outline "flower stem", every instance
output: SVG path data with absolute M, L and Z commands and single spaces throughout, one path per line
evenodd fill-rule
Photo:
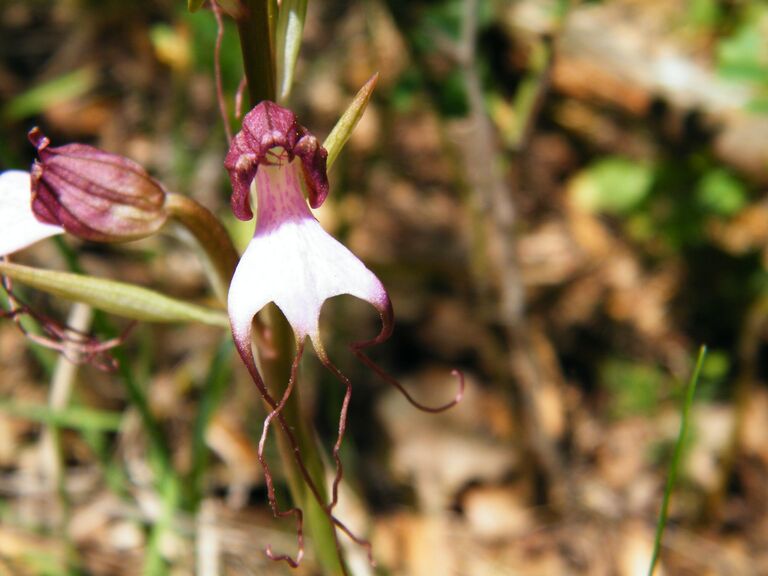
M 225 302 L 229 284 L 237 264 L 239 257 L 230 237 L 218 219 L 206 208 L 189 197 L 174 193 L 168 193 L 165 206 L 171 216 L 191 233 L 204 251 L 207 258 L 206 267 L 215 291 L 218 297 Z
M 296 464 L 292 447 L 285 434 L 278 430 L 276 434 L 283 467 L 285 471 L 293 501 L 304 510 L 311 545 L 322 568 L 322 573 L 326 575 L 341 575 L 346 573 L 340 553 L 336 546 L 336 533 L 334 525 L 303 480 L 301 472 Z M 313 481 L 323 495 L 327 496 L 328 492 L 325 477 L 325 470 L 315 432 L 310 419 L 303 411 L 297 385 L 282 413 L 286 421 L 294 432 L 307 470 Z M 279 382 L 288 382 L 293 353 L 296 349 L 291 329 L 282 315 L 273 304 L 266 312 L 272 333 L 274 350 L 277 352 L 274 358 L 262 358 L 261 363 L 266 382 L 275 398 L 282 396 L 282 390 L 277 390 L 275 384 Z
M 276 82 L 274 50 L 274 33 L 277 10 L 276 0 L 242 0 L 247 8 L 237 22 L 251 107 L 264 100 L 276 101 Z M 346 567 L 336 544 L 336 530 L 328 515 L 306 484 L 295 458 L 294 450 L 284 432 L 278 431 L 276 435 L 282 462 L 288 481 L 291 496 L 296 506 L 300 506 L 304 511 L 313 548 L 324 575 L 347 575 Z M 271 393 L 276 398 L 282 397 L 283 388 L 277 389 L 278 383 L 287 383 L 290 378 L 293 355 L 296 349 L 292 331 L 286 320 L 273 304 L 268 309 L 260 313 L 257 319 L 268 320 L 271 329 L 274 357 L 262 355 L 260 364 Z M 300 387 L 296 387 L 281 414 L 296 436 L 300 454 L 309 475 L 322 494 L 327 496 L 324 467 L 315 432 L 310 419 L 303 412 L 298 392 Z
M 249 93 L 252 107 L 262 100 L 276 101 L 276 87 L 273 40 L 273 36 L 276 8 L 272 0 L 242 0 L 246 8 L 241 16 L 236 19 L 242 52 L 244 69 L 248 84 Z

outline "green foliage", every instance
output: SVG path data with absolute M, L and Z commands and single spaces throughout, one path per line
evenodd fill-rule
M 153 322 L 198 322 L 214 326 L 228 327 L 228 319 L 222 312 L 188 303 L 142 287 L 103 278 L 30 267 L 0 261 L 0 271 L 4 275 L 27 285 L 61 298 L 88 304 L 98 309 L 132 319 Z
M 16 402 L 5 400 L 0 400 L 0 413 L 4 413 L 14 417 L 77 430 L 118 431 L 122 421 L 122 414 L 90 409 L 85 407 L 71 406 L 64 409 L 54 409 L 46 405 Z
M 706 28 L 710 28 L 716 25 L 722 17 L 722 9 L 719 0 L 689 0 L 687 14 L 688 21 L 695 26 Z
M 702 400 L 717 400 L 721 395 L 728 382 L 728 377 L 732 367 L 732 361 L 726 350 L 708 350 L 707 355 L 702 365 L 701 370 L 698 387 L 698 397 Z
M 15 97 L 2 108 L 2 116 L 9 120 L 16 120 L 29 117 L 40 113 L 61 103 L 81 97 L 94 87 L 96 80 L 96 76 L 93 69 L 85 67 L 72 72 L 66 73 L 51 80 L 38 85 Z
M 291 91 L 296 64 L 300 49 L 307 8 L 307 0 L 283 0 L 280 6 L 275 36 L 276 65 L 278 96 L 280 102 L 286 103 Z
M 351 135 L 356 125 L 362 117 L 373 94 L 378 78 L 378 74 L 375 74 L 358 92 L 352 102 L 341 116 L 332 130 L 323 143 L 323 147 L 327 150 L 327 168 L 330 170 L 343 147 Z
M 696 190 L 696 199 L 701 208 L 706 212 L 721 216 L 732 216 L 736 214 L 745 206 L 747 198 L 747 191 L 742 181 L 729 171 L 718 167 L 714 167 L 705 173 L 698 183 Z
M 718 70 L 724 76 L 733 79 L 764 84 L 768 82 L 768 41 L 763 30 L 768 17 L 768 10 L 763 6 L 755 6 L 744 19 L 741 25 L 735 30 L 733 34 L 721 40 L 717 47 Z
M 209 12 L 200 11 L 193 14 L 186 12 L 180 15 L 181 19 L 189 25 L 192 33 L 192 57 L 195 70 L 208 73 L 212 77 L 214 69 L 214 53 L 217 31 L 216 23 Z M 236 31 L 230 19 L 224 18 L 225 25 L 221 53 L 221 61 L 222 79 L 225 90 L 233 95 L 243 75 L 242 60 Z
M 719 73 L 726 78 L 737 81 L 746 83 L 755 87 L 757 92 L 749 107 L 750 111 L 762 113 L 768 112 L 768 37 L 765 30 L 768 25 L 768 5 L 764 2 L 752 2 L 745 5 L 740 22 L 732 33 L 721 40 L 717 46 L 717 63 Z
M 600 159 L 579 173 L 574 180 L 572 189 L 573 199 L 580 208 L 588 211 L 619 215 L 629 213 L 648 197 L 653 183 L 654 173 L 651 166 L 618 156 L 609 156 Z
M 455 60 L 456 52 L 461 43 L 465 16 L 465 4 L 459 0 L 448 0 L 444 2 L 406 2 L 402 0 L 391 0 L 390 7 L 406 35 L 420 67 L 407 69 L 395 91 L 395 97 L 400 106 L 409 106 L 416 92 L 427 89 L 441 114 L 448 117 L 465 116 L 468 109 L 464 73 Z M 490 19 L 493 13 L 491 3 L 479 3 L 478 20 L 480 24 Z
M 649 415 L 655 413 L 658 409 L 658 404 L 668 386 L 668 376 L 660 370 L 650 365 L 615 359 L 607 359 L 599 369 L 599 383 L 609 394 L 609 412 L 612 417 L 619 418 L 637 415 Z
M 672 254 L 683 248 L 708 243 L 706 228 L 711 219 L 735 217 L 746 205 L 750 196 L 750 190 L 743 180 L 730 171 L 714 163 L 711 157 L 692 151 L 682 157 L 678 152 L 652 164 L 615 156 L 601 157 L 576 175 L 571 186 L 572 199 L 578 207 L 586 211 L 616 216 L 623 219 L 628 235 L 635 241 L 662 246 L 667 253 Z

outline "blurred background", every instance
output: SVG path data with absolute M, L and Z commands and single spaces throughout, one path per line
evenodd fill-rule
M 355 384 L 343 455 L 346 482 L 338 515 L 371 538 L 379 567 L 373 572 L 351 552 L 356 574 L 431 575 L 646 575 L 684 393 L 700 345 L 708 345 L 657 575 L 768 574 L 768 364 L 765 353 L 768 308 L 768 2 L 760 0 L 364 0 L 311 2 L 292 103 L 301 123 L 323 139 L 360 86 L 377 70 L 381 75 L 374 98 L 331 174 L 332 195 L 316 216 L 382 279 L 393 300 L 398 325 L 391 340 L 371 354 L 423 402 L 442 403 L 453 394 L 452 368 L 464 370 L 470 387 L 462 405 L 441 416 L 419 413 L 351 356 L 346 344 L 376 334 L 378 319 L 369 307 L 346 297 L 327 303 L 321 323 L 329 353 Z M 290 552 L 296 544 L 293 523 L 272 519 L 255 450 L 265 411 L 223 331 L 199 326 L 137 326 L 121 348 L 117 373 L 82 365 L 62 398 L 55 385 L 63 367 L 55 354 L 29 344 L 11 321 L 0 322 L 0 572 L 10 574 L 141 574 L 148 554 L 168 574 L 294 574 L 264 558 L 267 543 Z M 80 140 L 138 160 L 170 190 L 191 195 L 220 215 L 243 248 L 254 226 L 235 222 L 228 208 L 229 183 L 222 164 L 227 145 L 216 102 L 213 70 L 216 23 L 208 9 L 190 15 L 183 0 L 0 0 L 0 167 L 27 169 L 34 156 L 25 133 L 38 124 L 56 145 Z M 183 241 L 166 235 L 118 247 L 49 241 L 17 256 L 23 263 L 117 278 L 192 300 L 213 302 L 198 260 Z M 326 446 L 334 441 L 343 390 L 310 356 L 298 384 Z M 236 31 L 228 21 L 222 49 L 223 81 L 230 109 L 243 71 Z M 159 437 L 183 489 L 170 500 L 151 461 Z M 76 323 L 88 311 L 25 290 L 26 299 L 63 322 Z M 104 339 L 126 323 L 99 314 L 83 326 Z M 145 409 L 155 415 L 159 428 L 148 431 L 138 416 Z M 318 574 L 311 553 L 296 574 Z M 131 393 L 132 386 L 146 391 L 146 406 Z

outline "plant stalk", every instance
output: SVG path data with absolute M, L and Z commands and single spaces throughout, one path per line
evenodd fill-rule
M 276 82 L 273 35 L 275 16 L 275 8 L 269 0 L 243 0 L 245 8 L 240 17 L 236 19 L 243 58 L 244 69 L 247 80 L 251 106 L 254 106 L 263 100 L 276 101 Z
M 207 258 L 206 267 L 215 291 L 220 300 L 226 302 L 227 291 L 236 267 L 239 257 L 230 237 L 218 219 L 206 208 L 189 197 L 170 192 L 167 196 L 165 206 L 173 218 L 177 221 L 192 234 L 203 250 Z

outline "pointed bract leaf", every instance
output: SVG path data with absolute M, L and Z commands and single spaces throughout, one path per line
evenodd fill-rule
M 329 171 L 338 156 L 364 112 L 372 95 L 374 89 L 378 80 L 378 73 L 375 73 L 358 92 L 353 101 L 338 121 L 331 132 L 326 139 L 322 146 L 328 151 L 327 166 Z
M 6 262 L 0 262 L 0 274 L 34 288 L 65 299 L 85 303 L 104 311 L 135 320 L 155 322 L 196 322 L 225 328 L 229 325 L 226 315 L 221 312 L 192 304 L 169 297 L 155 291 L 122 282 L 78 274 L 40 269 Z
M 195 12 L 200 9 L 200 8 L 206 0 L 188 0 L 188 10 L 191 12 Z
M 295 67 L 300 49 L 307 8 L 307 0 L 283 0 L 280 6 L 276 30 L 276 52 L 278 101 L 286 102 L 290 94 L 294 75 Z

